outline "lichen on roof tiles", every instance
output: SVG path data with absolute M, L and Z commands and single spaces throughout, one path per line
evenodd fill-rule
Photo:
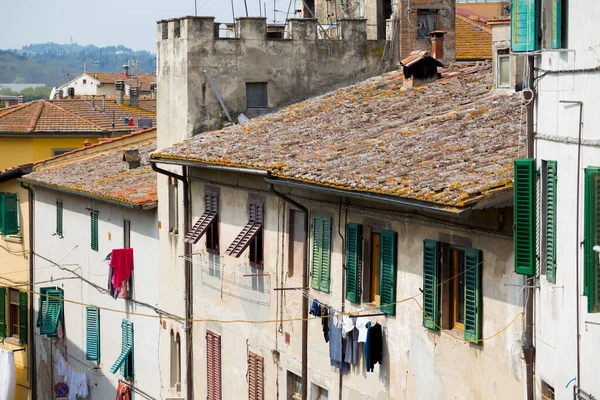
M 519 133 L 524 127 L 521 94 L 491 93 L 491 66 L 480 65 L 452 71 L 451 78 L 444 78 L 426 86 L 411 88 L 405 86 L 401 72 L 394 71 L 288 107 L 276 113 L 266 115 L 223 130 L 204 133 L 153 154 L 153 158 L 173 159 L 268 170 L 273 176 L 324 185 L 337 188 L 383 194 L 453 206 L 464 206 L 476 201 L 491 190 L 507 189 L 512 186 L 512 163 L 519 153 L 523 154 L 523 142 L 519 140 Z

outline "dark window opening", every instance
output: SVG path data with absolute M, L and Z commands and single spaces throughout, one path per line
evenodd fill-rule
M 262 270 L 264 265 L 263 264 L 264 259 L 263 254 L 263 233 L 262 228 L 261 230 L 252 241 L 249 247 L 250 247 L 249 261 L 251 266 Z
M 304 216 L 301 212 L 294 210 L 289 210 L 289 223 L 288 227 L 289 247 L 288 270 L 288 277 L 292 277 L 296 271 L 302 273 L 305 264 L 304 255 L 304 245 L 306 234 Z
M 267 83 L 246 83 L 246 92 L 247 108 L 268 108 L 268 100 Z
M 175 20 L 174 23 L 174 36 L 175 38 L 179 38 L 180 36 L 180 20 Z
M 162 26 L 162 39 L 167 39 L 168 37 L 168 25 L 167 23 L 163 23 Z
M 304 17 L 307 18 L 314 18 L 315 12 L 315 1 L 313 0 L 306 0 L 302 2 L 304 3 Z
M 86 84 L 86 79 L 83 79 L 83 84 Z
M 9 336 L 20 338 L 20 323 L 19 290 L 9 289 L 10 314 L 9 315 L 10 319 L 9 328 Z
M 123 247 L 125 248 L 129 248 L 131 247 L 130 242 L 130 221 L 128 220 L 124 220 L 123 229 Z
M 542 396 L 546 399 L 555 399 L 555 392 L 553 387 L 543 380 L 542 379 L 541 388 L 541 392 Z
M 450 312 L 452 316 L 451 320 L 453 329 L 463 330 L 465 318 L 464 312 L 465 300 L 465 282 L 464 278 L 465 258 L 464 250 L 454 248 L 450 248 L 450 260 L 451 282 L 450 287 L 451 295 Z
M 431 38 L 429 33 L 438 29 L 437 14 L 437 10 L 417 10 L 417 40 L 427 40 L 431 43 Z

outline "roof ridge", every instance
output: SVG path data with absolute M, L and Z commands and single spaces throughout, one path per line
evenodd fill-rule
M 48 100 L 43 101 L 73 116 L 78 119 L 87 123 L 92 126 L 101 131 L 105 130 L 99 125 L 89 120 L 66 108 L 60 106 Z M 71 101 L 76 101 L 74 100 L 68 100 Z
M 465 22 L 466 22 L 475 27 L 477 27 L 488 33 L 492 34 L 492 30 L 482 22 L 472 20 L 469 18 L 463 15 L 457 13 L 456 16 L 458 18 Z
M 46 100 L 41 101 L 43 102 L 38 102 L 31 106 L 38 106 L 38 108 L 36 111 L 36 115 L 32 119 L 27 129 L 27 132 L 33 132 L 35 129 L 39 120 L 41 114 L 44 108 L 44 105 Z
M 18 104 L 14 106 L 9 107 L 5 110 L 0 110 L 0 118 L 2 118 L 6 116 L 11 114 L 16 111 L 32 105 L 33 104 L 37 102 L 38 101 L 32 101 L 34 102 L 29 102 L 21 104 Z

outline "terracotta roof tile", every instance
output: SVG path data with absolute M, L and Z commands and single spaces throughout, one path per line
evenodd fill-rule
M 484 60 L 492 58 L 492 33 L 491 29 L 485 22 L 474 16 L 469 17 L 462 15 L 457 12 L 456 17 L 456 24 L 455 28 L 456 40 L 456 60 Z
M 429 85 L 413 88 L 405 87 L 401 72 L 395 71 L 288 107 L 276 113 L 263 116 L 223 130 L 204 133 L 153 154 L 152 158 L 182 160 L 266 170 L 274 176 L 349 190 L 368 192 L 426 201 L 448 206 L 465 206 L 477 201 L 489 193 L 512 189 L 513 160 L 524 152 L 518 133 L 525 127 L 521 112 L 522 100 L 520 94 L 491 93 L 491 67 L 486 65 L 452 72 L 453 77 L 441 79 Z

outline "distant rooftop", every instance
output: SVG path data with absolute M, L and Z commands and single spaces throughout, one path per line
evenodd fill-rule
M 7 88 L 13 91 L 18 92 L 19 92 L 24 89 L 29 88 L 33 88 L 43 86 L 47 86 L 43 83 L 0 83 L 0 88 Z

